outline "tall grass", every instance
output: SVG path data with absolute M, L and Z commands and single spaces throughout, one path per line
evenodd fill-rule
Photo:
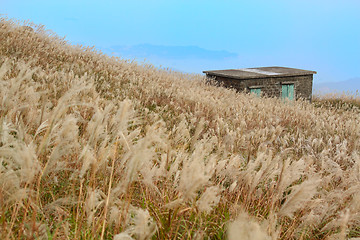
M 284 103 L 274 98 L 259 98 L 208 85 L 203 77 L 158 69 L 152 66 L 107 56 L 91 48 L 71 45 L 42 26 L 20 27 L 20 24 L 1 17 L 0 31 L 0 239 L 225 239 L 344 239 L 360 236 L 360 171 L 360 115 L 352 111 L 341 112 L 328 108 L 318 108 L 306 102 Z
M 360 96 L 358 90 L 354 93 L 345 92 L 339 93 L 333 93 L 321 94 L 319 93 L 314 95 L 313 100 L 315 106 L 320 107 L 333 109 L 341 112 L 345 111 L 349 111 L 360 112 Z

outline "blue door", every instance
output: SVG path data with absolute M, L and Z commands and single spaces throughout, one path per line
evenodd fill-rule
M 293 100 L 294 98 L 294 84 L 285 84 L 283 85 L 282 86 L 282 99 L 286 99 Z

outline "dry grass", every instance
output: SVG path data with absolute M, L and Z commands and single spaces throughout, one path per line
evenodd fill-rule
M 72 46 L 40 26 L 32 26 L 34 31 L 2 18 L 0 26 L 0 239 L 192 239 L 232 239 L 344 239 L 360 236 L 360 167 L 360 115 L 352 111 L 339 112 L 335 109 L 318 108 L 306 102 L 283 103 L 277 99 L 261 99 L 222 88 L 207 85 L 201 76 L 171 72 L 104 55 L 90 48 Z
M 320 107 L 337 110 L 337 111 L 341 112 L 346 111 L 351 111 L 355 112 L 360 113 L 360 96 L 358 91 L 356 91 L 355 94 L 343 92 L 341 93 L 318 94 L 313 97 L 313 101 L 315 105 L 315 106 Z

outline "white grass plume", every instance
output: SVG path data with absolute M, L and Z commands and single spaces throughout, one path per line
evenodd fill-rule
M 257 222 L 246 214 L 247 213 L 241 213 L 235 221 L 231 222 L 228 227 L 228 239 L 231 240 L 271 240 L 271 237 L 267 234 L 265 229 Z

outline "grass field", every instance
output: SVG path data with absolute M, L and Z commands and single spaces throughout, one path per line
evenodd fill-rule
M 346 103 L 334 105 L 317 97 L 312 104 L 301 100 L 287 104 L 276 98 L 260 98 L 209 85 L 202 76 L 169 71 L 102 54 L 92 48 L 73 46 L 41 26 L 23 27 L 5 18 L 0 20 L 0 239 L 231 239 L 346 239 L 360 237 L 360 115 L 357 107 L 344 97 L 337 100 Z

